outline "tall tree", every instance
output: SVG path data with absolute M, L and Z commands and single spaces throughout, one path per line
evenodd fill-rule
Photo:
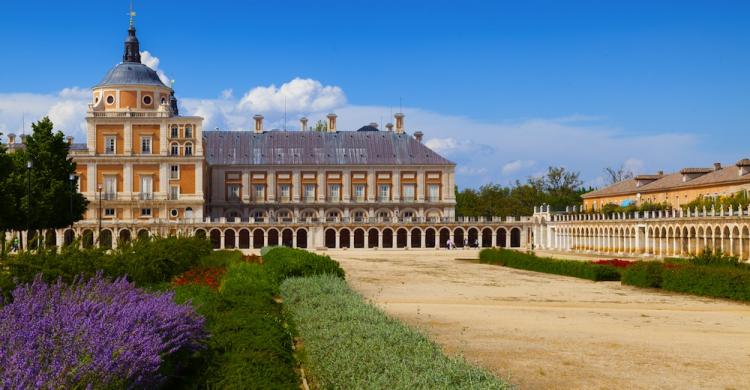
M 634 173 L 623 165 L 616 169 L 609 167 L 604 169 L 606 175 L 608 180 L 608 184 L 614 184 L 624 180 L 626 180 L 634 177 Z
M 12 227 L 12 223 L 14 209 L 12 204 L 14 196 L 11 190 L 9 178 L 12 170 L 12 163 L 10 158 L 7 153 L 7 148 L 0 141 L 0 256 L 4 255 L 5 251 L 5 232 Z M 2 137 L 2 133 L 0 133 L 0 138 Z
M 26 138 L 25 148 L 12 154 L 14 172 L 10 175 L 19 201 L 17 206 L 24 218 L 14 218 L 15 230 L 26 229 L 27 225 L 32 230 L 66 227 L 82 218 L 88 202 L 76 189 L 76 183 L 71 183 L 70 176 L 75 174 L 76 165 L 69 156 L 69 147 L 62 132 L 53 132 L 54 127 L 50 118 L 46 117 L 32 125 L 32 134 Z M 32 165 L 31 169 L 26 168 L 29 161 Z

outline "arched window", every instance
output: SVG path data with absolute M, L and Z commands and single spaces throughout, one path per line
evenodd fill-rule
M 170 155 L 173 156 L 178 156 L 179 154 L 179 145 L 175 142 L 174 142 L 170 144 Z
M 364 211 L 358 211 L 354 212 L 354 221 L 357 222 L 364 222 L 366 218 L 366 215 Z
M 192 156 L 193 154 L 193 147 L 192 143 L 189 142 L 184 145 L 184 155 L 187 156 Z M 187 132 L 187 129 L 186 130 Z

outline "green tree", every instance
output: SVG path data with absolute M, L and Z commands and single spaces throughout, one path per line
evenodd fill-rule
M 10 179 L 17 200 L 16 207 L 20 211 L 13 220 L 13 229 L 22 230 L 28 226 L 31 230 L 36 230 L 66 227 L 83 218 L 88 202 L 76 189 L 75 184 L 70 182 L 70 175 L 75 173 L 76 165 L 69 156 L 69 147 L 62 132 L 53 132 L 54 127 L 50 118 L 46 117 L 32 125 L 33 132 L 26 140 L 25 148 L 12 153 L 13 169 Z M 26 167 L 29 161 L 32 165 L 31 171 Z
M 313 127 L 313 130 L 317 132 L 326 132 L 328 129 L 327 123 L 319 119 Z
M 12 169 L 12 163 L 4 144 L 0 143 L 0 256 L 5 254 L 5 232 L 12 227 L 11 222 L 14 218 L 14 210 L 13 205 L 14 195 L 11 190 L 9 179 Z M 2 133 L 0 133 L 0 138 L 2 137 Z

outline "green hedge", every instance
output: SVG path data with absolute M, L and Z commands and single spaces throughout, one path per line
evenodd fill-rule
M 276 283 L 281 284 L 286 278 L 308 276 L 324 274 L 330 274 L 341 278 L 345 278 L 345 273 L 338 263 L 327 256 L 318 255 L 305 250 L 282 247 L 274 247 L 268 251 L 263 256 L 263 262 L 266 269 Z
M 587 279 L 595 281 L 615 281 L 620 280 L 620 272 L 614 267 L 608 265 L 594 264 L 589 262 L 579 261 L 559 260 L 555 259 L 538 257 L 533 254 L 504 249 L 485 249 L 480 252 L 480 262 L 488 264 L 496 264 L 513 268 L 575 277 Z
M 621 280 L 622 284 L 645 288 L 661 288 L 662 282 L 663 263 L 655 261 L 638 261 L 628 267 L 623 271 Z
M 461 359 L 446 357 L 438 346 L 418 332 L 391 318 L 350 290 L 345 281 L 333 275 L 320 275 L 311 277 L 287 279 L 281 287 L 285 310 L 304 341 L 303 353 L 306 370 L 321 389 L 502 389 L 510 387 L 485 371 L 470 365 Z
M 176 288 L 176 298 L 179 302 L 191 299 L 199 312 L 206 317 L 206 327 L 210 335 L 207 348 L 193 355 L 187 376 L 171 378 L 170 388 L 267 389 L 299 389 L 299 381 L 292 349 L 291 335 L 284 325 L 280 305 L 274 301 L 275 282 L 261 265 L 235 262 L 229 267 L 218 292 L 202 286 L 182 286 Z

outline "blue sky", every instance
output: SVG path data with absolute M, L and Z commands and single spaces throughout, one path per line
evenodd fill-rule
M 750 2 L 558 1 L 502 2 L 488 1 L 369 1 L 202 2 L 141 0 L 135 2 L 141 49 L 158 58 L 158 68 L 176 82 L 175 88 L 186 113 L 206 115 L 208 126 L 235 129 L 248 127 L 251 114 L 262 109 L 272 124 L 282 126 L 277 97 L 296 93 L 300 99 L 287 118 L 337 111 L 342 125 L 354 128 L 372 121 L 386 122 L 402 100 L 409 130 L 423 130 L 427 143 L 458 163 L 458 185 L 473 186 L 492 181 L 504 184 L 542 172 L 549 165 L 563 165 L 580 172 L 588 184 L 601 185 L 603 167 L 625 165 L 636 171 L 672 170 L 687 166 L 706 166 L 715 160 L 729 163 L 748 155 L 750 87 Z M 95 84 L 120 59 L 127 22 L 128 1 L 8 1 L 4 2 L 0 26 L 5 54 L 0 66 L 0 132 L 20 131 L 23 111 L 32 117 L 47 114 L 80 139 L 86 89 Z

